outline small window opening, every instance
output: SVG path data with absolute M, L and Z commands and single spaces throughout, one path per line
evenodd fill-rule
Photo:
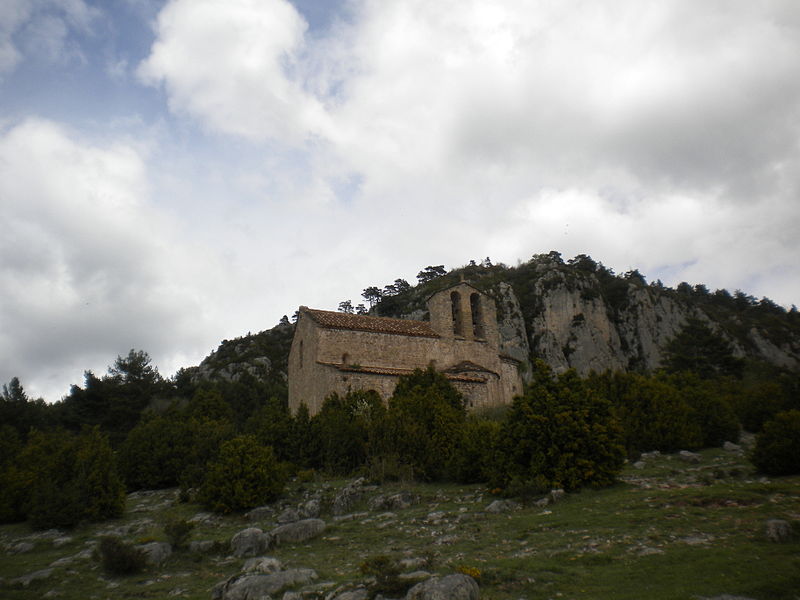
M 473 330 L 473 334 L 475 338 L 483 339 L 485 336 L 482 312 L 482 308 L 479 294 L 473 293 L 470 297 L 470 304 Z
M 460 294 L 455 291 L 451 293 L 451 306 L 453 326 L 454 335 L 463 336 L 463 322 L 461 310 Z
M 303 342 L 301 339 L 299 346 L 299 367 L 302 368 L 303 366 Z
M 342 364 L 347 365 L 350 363 L 350 356 L 348 353 L 344 353 L 342 356 Z

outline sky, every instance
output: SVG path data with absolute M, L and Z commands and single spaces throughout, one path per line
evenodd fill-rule
M 102 375 L 117 356 L 134 349 L 147 351 L 164 377 L 197 363 L 222 341 L 269 328 L 302 305 L 333 310 L 346 298 L 358 304 L 362 289 L 408 279 L 429 264 L 454 268 L 485 257 L 512 266 L 553 249 L 568 258 L 584 252 L 619 273 L 633 269 L 673 287 L 682 281 L 763 296 L 788 307 L 800 300 L 800 6 L 796 0 L 402 0 L 1 0 L 0 16 L 0 384 L 18 376 L 30 396 L 57 402 L 89 370 Z

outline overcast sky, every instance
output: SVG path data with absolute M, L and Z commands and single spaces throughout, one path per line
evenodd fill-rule
M 414 277 L 426 265 L 458 266 L 487 257 L 512 265 L 553 249 L 568 258 L 584 252 L 619 272 L 634 268 L 673 287 L 682 280 L 768 297 L 787 307 L 800 300 L 800 7 L 798 0 L 555 0 L 483 1 L 461 0 L 1 0 L 0 16 L 0 384 L 18 375 L 29 394 L 57 401 L 90 369 L 101 375 L 116 356 L 134 348 L 148 351 L 164 376 L 197 363 L 223 339 L 267 329 L 302 304 L 331 310 L 347 297 L 358 303 L 362 288 Z

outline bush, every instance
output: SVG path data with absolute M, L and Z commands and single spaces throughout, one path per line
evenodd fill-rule
M 751 459 L 759 471 L 774 476 L 800 474 L 800 410 L 792 410 L 777 414 L 773 420 L 765 423 L 762 432 L 757 435 L 755 447 Z
M 107 573 L 114 575 L 125 575 L 139 573 L 144 569 L 146 563 L 145 556 L 142 551 L 128 543 L 115 536 L 107 536 L 100 539 L 98 549 L 102 566 Z
M 401 570 L 399 563 L 395 560 L 385 555 L 378 555 L 366 559 L 360 566 L 360 570 L 362 574 L 375 577 L 376 581 L 370 595 L 372 598 L 378 594 L 394 597 L 403 596 L 411 585 L 411 583 L 400 578 Z
M 315 461 L 321 468 L 332 474 L 347 475 L 367 463 L 369 456 L 377 453 L 375 446 L 380 436 L 377 433 L 382 425 L 386 412 L 382 399 L 374 390 L 367 391 L 352 391 L 343 396 L 333 393 L 325 399 L 320 411 L 311 421 L 312 431 L 316 438 L 318 454 Z
M 450 473 L 455 480 L 461 483 L 470 483 L 489 482 L 496 460 L 495 456 L 497 441 L 501 427 L 499 422 L 479 419 L 468 419 L 461 428 L 459 440 L 450 463 Z
M 732 406 L 730 390 L 741 388 L 741 381 L 731 378 L 702 379 L 694 373 L 685 372 L 667 376 L 660 374 L 657 380 L 674 388 L 689 407 L 691 420 L 699 435 L 699 445 L 705 448 L 722 446 L 725 441 L 738 442 L 740 434 L 740 425 L 739 420 Z
M 164 532 L 173 550 L 180 550 L 187 548 L 187 543 L 195 524 L 182 519 L 174 518 L 169 518 L 164 526 Z
M 94 521 L 121 516 L 125 501 L 124 488 L 116 472 L 115 460 L 106 435 L 101 434 L 98 427 L 91 428 L 85 427 L 78 437 L 60 430 L 47 433 L 32 432 L 25 447 L 19 455 L 17 468 L 10 472 L 12 489 L 7 492 L 13 500 L 15 509 L 30 520 L 31 525 L 36 528 L 71 527 L 85 520 Z
M 612 403 L 614 413 L 623 429 L 625 449 L 630 457 L 642 452 L 656 450 L 664 452 L 698 448 L 702 445 L 702 433 L 695 419 L 692 409 L 679 391 L 668 382 L 654 377 L 630 373 L 607 374 L 591 377 L 588 382 L 591 387 Z
M 175 486 L 181 484 L 188 486 L 197 485 L 201 482 L 207 461 L 218 455 L 220 442 L 233 436 L 231 421 L 219 421 L 201 417 L 189 416 L 182 412 L 173 412 L 142 421 L 132 429 L 119 450 L 118 459 L 120 471 L 129 489 L 156 489 Z
M 561 488 L 571 491 L 586 485 L 599 486 L 611 484 L 622 467 L 624 460 L 621 430 L 611 411 L 611 404 L 583 382 L 573 370 L 556 378 L 545 363 L 537 361 L 532 380 L 522 396 L 515 399 L 499 434 L 497 484 L 504 486 L 515 480 L 519 482 L 536 481 L 538 487 Z
M 208 465 L 207 476 L 200 489 L 199 501 L 213 511 L 225 513 L 246 510 L 274 500 L 282 493 L 286 480 L 285 471 L 276 459 L 271 447 L 261 446 L 253 436 L 239 436 L 222 444 L 219 457 Z
M 400 377 L 389 403 L 386 422 L 386 450 L 388 454 L 397 454 L 403 462 L 412 466 L 416 476 L 424 480 L 436 480 L 444 477 L 457 447 L 461 434 L 461 429 L 466 419 L 466 412 L 461 395 L 450 383 L 444 375 L 430 368 L 424 371 L 418 369 L 410 375 Z

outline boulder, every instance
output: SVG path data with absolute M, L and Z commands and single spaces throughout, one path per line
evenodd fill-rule
M 250 574 L 234 576 L 225 581 L 218 584 L 212 589 L 212 600 L 261 600 L 277 593 L 287 588 L 305 584 L 317 578 L 316 572 L 311 569 L 290 569 L 269 574 Z
M 281 570 L 282 566 L 281 562 L 277 559 L 272 557 L 259 557 L 248 559 L 241 570 L 246 573 L 263 573 L 268 574 L 277 572 Z
M 363 494 L 363 490 L 365 479 L 361 477 L 349 483 L 343 488 L 339 492 L 335 497 L 332 504 L 332 511 L 334 515 L 342 515 L 348 512 L 361 498 Z
M 211 540 L 201 540 L 197 541 L 191 541 L 188 547 L 189 551 L 195 553 L 207 553 L 213 551 L 215 546 L 215 542 Z
M 28 542 L 19 542 L 7 548 L 8 554 L 19 554 L 26 553 L 32 551 L 35 547 L 34 543 Z
M 20 585 L 25 588 L 29 587 L 32 582 L 47 579 L 53 574 L 53 568 L 48 568 L 33 572 L 15 579 L 11 580 L 12 584 Z
M 142 552 L 148 565 L 155 566 L 162 565 L 172 553 L 172 549 L 169 543 L 163 542 L 152 542 L 136 546 Z
M 295 522 L 300 520 L 300 516 L 297 510 L 290 508 L 286 508 L 277 518 L 277 523 L 282 524 L 286 524 Z
M 435 511 L 430 513 L 425 517 L 424 521 L 429 524 L 437 524 L 441 522 L 445 518 L 446 514 L 444 511 Z
M 679 458 L 685 462 L 692 464 L 698 464 L 701 460 L 701 455 L 685 450 L 683 450 L 678 453 Z
M 564 499 L 566 495 L 565 491 L 562 489 L 554 489 L 550 491 L 549 496 L 550 501 L 554 504 Z
M 256 528 L 247 528 L 235 534 L 231 540 L 231 550 L 234 556 L 239 557 L 256 556 L 262 553 L 268 546 L 269 537 L 260 529 Z
M 409 558 L 405 558 L 398 561 L 398 564 L 402 570 L 418 569 L 428 564 L 428 559 L 420 557 L 411 557 Z
M 489 504 L 484 510 L 487 512 L 497 514 L 517 509 L 519 506 L 517 503 L 511 500 L 500 500 L 498 499 Z
M 402 573 L 398 575 L 398 579 L 408 584 L 415 584 L 429 579 L 433 575 L 429 572 L 424 570 L 417 570 L 410 572 L 406 573 Z
M 737 444 L 733 443 L 729 441 L 725 441 L 723 445 L 723 449 L 729 452 L 738 452 L 741 450 L 741 446 Z
M 463 574 L 455 574 L 440 578 L 434 577 L 412 587 L 405 596 L 405 600 L 479 600 L 479 587 L 473 578 Z
M 315 518 L 319 517 L 321 510 L 321 504 L 319 498 L 313 498 L 302 504 L 299 508 L 300 518 Z
M 392 495 L 380 495 L 373 498 L 368 503 L 369 509 L 374 511 L 399 510 L 408 508 L 417 502 L 417 497 L 409 492 L 400 492 Z
M 275 511 L 269 506 L 262 506 L 253 509 L 246 513 L 245 516 L 249 521 L 254 522 L 267 520 L 271 520 Z
M 62 536 L 64 537 L 59 537 L 54 539 L 53 542 L 53 546 L 57 548 L 63 546 L 72 542 L 74 538 L 67 536 Z
M 269 537 L 271 545 L 279 546 L 288 543 L 301 543 L 318 536 L 325 530 L 325 522 L 320 519 L 305 519 L 277 527 L 270 532 Z
M 791 524 L 787 521 L 780 519 L 771 519 L 766 522 L 766 537 L 771 541 L 777 543 L 782 543 L 790 540 L 792 536 L 792 531 Z
M 369 594 L 368 593 L 367 589 L 362 587 L 342 592 L 335 596 L 333 600 L 367 600 Z

